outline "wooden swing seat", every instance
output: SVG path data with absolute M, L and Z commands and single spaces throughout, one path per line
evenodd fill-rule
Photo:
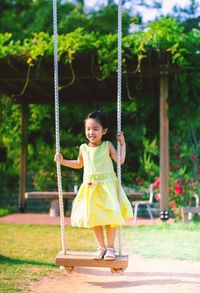
M 76 252 L 65 254 L 64 256 L 62 251 L 60 251 L 57 256 L 56 259 L 56 265 L 65 267 L 66 269 L 68 268 L 72 268 L 72 271 L 74 267 L 102 267 L 111 268 L 111 271 L 115 271 L 118 272 L 123 271 L 127 268 L 128 264 L 128 255 L 121 255 L 123 256 L 116 255 L 116 259 L 110 261 L 102 259 L 103 260 L 98 260 L 94 259 L 94 255 L 88 252 Z

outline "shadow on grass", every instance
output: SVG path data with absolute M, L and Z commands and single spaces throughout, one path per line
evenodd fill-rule
M 26 265 L 38 266 L 51 267 L 55 267 L 55 264 L 53 263 L 43 262 L 32 260 L 26 260 L 14 258 L 9 257 L 2 255 L 0 255 L 0 265 L 6 264 L 13 265 L 17 265 L 21 266 Z

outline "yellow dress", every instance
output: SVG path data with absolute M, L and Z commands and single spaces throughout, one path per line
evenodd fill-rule
M 104 141 L 99 147 L 91 147 L 86 144 L 81 144 L 80 149 L 83 157 L 84 167 L 83 182 L 81 185 L 73 204 L 71 218 L 71 226 L 91 228 L 89 227 L 109 225 L 112 227 L 116 227 L 120 225 L 124 225 L 125 221 L 133 217 L 133 213 L 131 205 L 121 186 L 122 206 L 120 209 L 117 193 L 118 193 L 118 182 L 109 153 L 109 141 Z

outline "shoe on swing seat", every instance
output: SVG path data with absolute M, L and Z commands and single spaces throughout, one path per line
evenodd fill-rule
M 100 247 L 98 248 L 97 249 L 97 253 L 94 257 L 94 259 L 99 260 L 103 259 L 105 254 L 106 254 L 106 248 L 104 247 Z
M 104 259 L 107 260 L 115 260 L 115 256 L 116 258 L 115 254 L 115 250 L 112 248 L 107 248 L 107 250 L 104 256 Z

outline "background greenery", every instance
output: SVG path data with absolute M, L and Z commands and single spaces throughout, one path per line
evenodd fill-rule
M 182 73 L 170 79 L 169 113 L 170 121 L 170 183 L 172 188 L 179 178 L 179 190 L 184 189 L 184 194 L 175 194 L 177 203 L 188 204 L 194 182 L 199 182 L 200 112 L 199 83 L 200 85 L 199 60 L 200 37 L 199 28 L 198 1 L 192 0 L 187 8 L 175 7 L 168 17 L 160 18 L 148 24 L 144 23 L 142 16 L 137 8 L 140 6 L 160 8 L 161 1 L 136 0 L 134 10 L 126 10 L 123 14 L 123 53 L 124 59 L 137 56 L 139 65 L 150 51 L 159 55 L 164 50 L 170 52 L 173 62 L 183 69 Z M 22 292 L 27 284 L 48 273 L 58 270 L 54 265 L 54 258 L 60 248 L 60 228 L 56 226 L 22 225 L 14 225 L 0 224 L 1 241 L 0 250 L 0 292 Z M 116 72 L 116 41 L 117 21 L 116 14 L 117 8 L 114 1 L 108 0 L 108 4 L 89 11 L 85 9 L 85 1 L 81 0 L 73 1 L 58 1 L 59 24 L 58 28 L 60 37 L 59 56 L 72 65 L 76 53 L 93 49 L 97 54 L 101 74 L 103 78 Z M 44 0 L 1 0 L 0 5 L 0 58 L 19 58 L 31 66 L 37 66 L 40 59 L 46 56 L 52 57 L 53 47 L 52 36 L 52 2 Z M 150 182 L 154 182 L 159 174 L 159 101 L 150 97 L 135 98 L 123 104 L 122 121 L 127 143 L 127 159 L 122 171 L 124 185 L 144 189 L 148 186 Z M 166 224 L 147 227 L 128 227 L 122 230 L 126 252 L 147 257 L 184 259 L 194 261 L 199 259 L 199 222 L 186 225 L 179 224 L 173 225 Z M 54 110 L 51 105 L 30 105 L 28 151 L 28 189 L 52 190 L 56 188 L 55 168 L 53 157 L 55 151 Z M 2 195 L 12 195 L 18 187 L 19 172 L 20 126 L 21 106 L 13 103 L 10 97 L 0 94 L 0 205 L 6 205 L 8 209 L 0 209 L 0 215 L 12 212 L 10 200 L 2 201 Z M 61 145 L 64 156 L 70 158 L 77 157 L 79 144 L 85 141 L 82 122 L 86 114 L 97 108 L 96 104 L 77 107 L 77 105 L 61 106 Z M 78 250 L 95 251 L 96 245 L 91 230 L 66 228 L 69 250 Z M 63 168 L 64 188 L 68 190 L 81 181 L 81 171 L 73 171 Z M 114 104 L 103 104 L 99 103 L 100 108 L 109 113 L 111 129 L 116 129 L 116 108 Z M 110 131 L 110 138 L 115 144 L 115 132 Z M 124 61 L 122 70 L 126 73 L 126 65 Z
M 164 50 L 171 54 L 171 62 L 183 69 L 182 74 L 176 75 L 170 78 L 169 114 L 170 122 L 170 175 L 172 186 L 177 179 L 181 179 L 182 188 L 188 191 L 181 203 L 187 205 L 190 199 L 192 185 L 194 181 L 198 184 L 200 168 L 199 163 L 200 131 L 200 101 L 199 94 L 200 74 L 198 69 L 200 61 L 199 54 L 200 40 L 199 17 L 196 13 L 200 7 L 197 1 L 191 0 L 189 6 L 184 9 L 176 7 L 169 16 L 160 18 L 146 25 L 137 11 L 124 10 L 123 19 L 123 72 L 126 72 L 126 60 L 137 56 L 139 66 L 136 70 L 140 71 L 140 62 L 153 52 L 159 56 Z M 87 51 L 95 52 L 98 57 L 99 71 L 104 79 L 116 72 L 117 60 L 116 33 L 117 23 L 116 14 L 117 8 L 114 1 L 108 1 L 108 5 L 102 6 L 95 10 L 85 11 L 84 1 L 58 1 L 59 23 L 59 57 L 73 66 L 73 61 L 77 54 Z M 19 58 L 31 66 L 37 66 L 41 58 L 53 55 L 52 21 L 52 1 L 33 1 L 17 0 L 17 1 L 0 1 L 0 58 Z M 159 106 L 158 99 L 145 97 L 135 97 L 128 102 L 123 102 L 122 117 L 122 123 L 127 142 L 127 159 L 122 171 L 123 183 L 129 186 L 144 189 L 159 176 Z M 53 157 L 55 150 L 54 117 L 54 108 L 49 105 L 30 105 L 29 120 L 28 161 L 29 188 L 40 190 L 56 190 L 56 177 Z M 7 193 L 12 193 L 18 181 L 19 167 L 20 137 L 20 120 L 21 106 L 16 104 L 8 97 L 1 95 L 0 102 L 1 109 L 0 126 L 1 137 L 0 142 L 1 160 L 0 175 L 3 179 L 1 187 L 6 185 Z M 80 144 L 85 141 L 82 122 L 87 113 L 96 109 L 97 104 L 84 106 L 70 105 L 61 106 L 61 145 L 64 156 L 68 158 L 76 158 Z M 108 113 L 110 118 L 110 138 L 115 145 L 116 113 L 116 106 L 112 104 L 103 104 L 99 101 L 99 107 Z M 63 169 L 63 179 L 64 189 L 68 190 L 81 181 L 81 172 Z M 150 5 L 149 1 L 138 1 L 137 5 Z M 159 1 L 154 1 L 151 5 L 159 7 Z M 178 202 L 182 195 L 178 195 Z

